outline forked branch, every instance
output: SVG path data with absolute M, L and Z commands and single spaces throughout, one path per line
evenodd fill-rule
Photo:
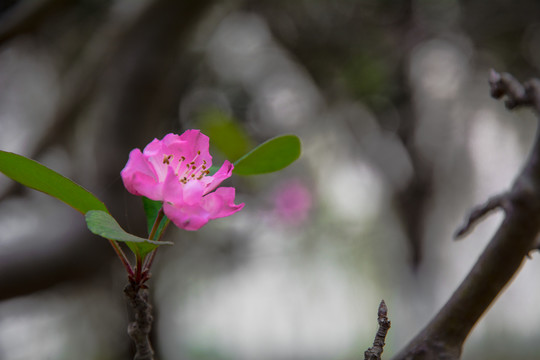
M 457 232 L 457 236 L 463 236 L 471 229 L 473 225 L 490 212 L 498 208 L 505 209 L 505 218 L 497 231 L 467 276 L 440 311 L 429 323 L 394 359 L 399 360 L 407 360 L 420 359 L 424 360 L 437 359 L 455 360 L 460 358 L 463 344 L 476 323 L 494 300 L 510 281 L 518 270 L 531 249 L 535 247 L 535 239 L 540 230 L 540 136 L 538 131 L 528 159 L 509 191 L 491 198 L 486 204 L 474 210 L 470 215 L 464 226 Z M 537 79 L 521 84 L 509 74 L 502 74 L 492 71 L 489 78 L 492 96 L 499 99 L 506 96 L 506 106 L 510 109 L 520 106 L 530 106 L 540 115 L 540 83 Z

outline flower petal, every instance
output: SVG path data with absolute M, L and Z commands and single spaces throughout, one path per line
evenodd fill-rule
M 196 168 L 204 164 L 209 168 L 212 164 L 212 158 L 209 153 L 209 137 L 203 134 L 198 130 L 195 129 L 186 131 L 178 137 L 184 142 L 181 150 L 182 154 L 189 162 L 194 161 Z
M 200 204 L 203 196 L 204 186 L 200 181 L 192 180 L 186 183 L 183 187 L 183 201 L 189 205 Z
M 183 201 L 182 194 L 176 191 L 175 197 L 166 198 L 169 199 L 163 203 L 163 210 L 169 219 L 177 226 L 182 229 L 191 231 L 198 230 L 202 227 L 207 224 L 210 219 L 210 214 L 201 205 L 200 200 L 192 204 Z M 171 195 L 173 191 L 166 194 Z
M 135 195 L 141 196 L 145 196 L 154 200 L 161 200 L 161 185 L 158 181 L 157 177 L 153 168 L 146 159 L 139 149 L 133 149 L 130 153 L 128 162 L 121 172 L 121 176 L 123 180 L 124 185 L 129 192 Z
M 163 209 L 165 214 L 174 224 L 180 228 L 191 231 L 197 230 L 207 224 L 210 219 L 209 213 L 198 204 L 190 205 L 186 203 L 178 203 L 164 202 Z
M 163 182 L 167 174 L 169 166 L 169 161 L 167 157 L 171 155 L 175 156 L 174 152 L 167 146 L 163 140 L 154 139 L 151 143 L 147 145 L 143 151 L 143 153 L 148 162 L 152 165 L 157 176 L 158 181 Z M 169 134 L 165 137 L 169 137 L 168 143 L 172 143 L 174 138 L 172 140 L 170 137 L 174 137 L 179 138 L 179 136 L 174 134 Z M 176 142 L 181 142 L 178 138 Z
M 165 202 L 172 203 L 184 203 L 184 189 L 182 185 L 177 178 L 173 169 L 169 167 L 167 175 L 163 183 L 163 200 L 165 204 Z
M 215 174 L 211 176 L 207 176 L 202 179 L 206 186 L 205 190 L 205 194 L 209 193 L 218 187 L 223 181 L 231 176 L 234 168 L 234 165 L 227 160 L 226 159 L 224 163 L 221 167 Z
M 214 219 L 229 216 L 239 211 L 244 207 L 245 203 L 237 204 L 239 205 L 234 204 L 235 194 L 235 189 L 231 187 L 225 187 L 223 188 L 219 188 L 214 192 L 204 196 L 201 204 L 204 209 L 208 211 L 210 219 Z

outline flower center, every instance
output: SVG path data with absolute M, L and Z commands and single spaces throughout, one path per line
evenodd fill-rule
M 176 175 L 181 183 L 185 184 L 189 181 L 194 179 L 201 180 L 204 176 L 209 174 L 210 171 L 207 168 L 207 161 L 202 159 L 202 163 L 197 166 L 196 164 L 196 160 L 201 153 L 200 149 L 190 162 L 186 162 L 186 158 L 182 155 L 178 160 L 178 162 L 175 167 L 173 160 L 174 157 L 173 154 L 165 155 L 164 154 L 163 163 L 169 166 L 173 166 Z

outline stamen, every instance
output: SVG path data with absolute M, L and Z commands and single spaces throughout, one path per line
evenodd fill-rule
M 164 154 L 163 163 L 164 164 L 170 165 L 170 159 L 174 156 L 171 154 L 167 156 L 165 155 Z
M 179 160 L 178 164 L 175 169 L 175 173 L 178 175 L 180 167 L 180 166 L 185 159 L 184 155 L 183 157 L 182 155 Z
M 181 183 L 185 184 L 192 179 L 201 180 L 205 175 L 209 174 L 208 166 L 207 165 L 207 161 L 203 159 L 201 164 L 198 167 L 196 164 L 196 159 L 201 155 L 201 151 L 199 149 L 191 162 L 187 163 L 184 171 L 183 172 L 183 176 L 180 180 Z M 185 156 L 181 156 L 181 161 L 180 159 L 179 164 L 186 160 Z M 178 172 L 178 176 L 180 176 L 181 172 Z

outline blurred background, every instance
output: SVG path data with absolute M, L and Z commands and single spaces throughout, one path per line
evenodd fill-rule
M 237 188 L 238 202 L 246 202 L 245 209 L 232 217 L 216 220 L 194 233 L 171 228 L 165 237 L 176 245 L 159 250 L 150 284 L 155 313 L 153 340 L 158 359 L 215 360 L 361 359 L 377 331 L 377 306 L 384 298 L 392 324 L 383 356 L 388 359 L 410 340 L 440 308 L 470 268 L 500 222 L 500 213 L 487 218 L 466 240 L 452 241 L 454 232 L 472 207 L 508 187 L 525 159 L 537 123 L 530 110 L 507 112 L 502 104 L 490 98 L 487 79 L 490 68 L 510 72 L 522 81 L 540 73 L 540 3 L 534 0 L 511 1 L 255 0 L 79 0 L 4 0 L 0 2 L 0 149 L 32 157 L 78 182 L 102 199 L 126 230 L 145 236 L 145 221 L 140 200 L 124 190 L 119 174 L 131 151 L 167 134 L 197 127 L 210 136 L 215 164 L 230 160 L 271 137 L 289 132 L 300 136 L 304 148 L 301 159 L 282 172 L 254 177 L 233 176 L 226 184 Z M 122 292 L 127 277 L 108 243 L 87 231 L 82 217 L 66 205 L 0 176 L 0 360 L 76 359 L 81 360 L 129 359 L 134 354 L 126 330 L 128 314 Z M 540 352 L 540 292 L 536 282 L 540 266 L 535 254 L 474 330 L 465 346 L 463 359 L 538 359 Z

